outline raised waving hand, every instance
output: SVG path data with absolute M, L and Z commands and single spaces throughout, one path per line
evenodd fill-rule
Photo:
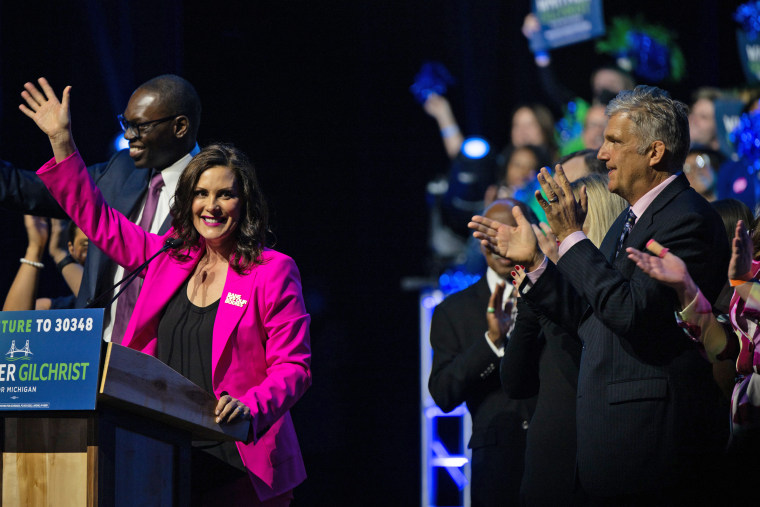
M 46 79 L 42 77 L 38 79 L 39 88 L 30 82 L 25 83 L 21 95 L 26 104 L 19 104 L 19 109 L 36 123 L 39 128 L 47 135 L 51 143 L 56 161 L 60 162 L 77 150 L 71 133 L 71 125 L 69 104 L 71 86 L 65 87 L 60 101 Z

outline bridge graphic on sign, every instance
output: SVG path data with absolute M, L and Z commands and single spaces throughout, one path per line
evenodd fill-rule
M 29 340 L 26 341 L 24 348 L 20 349 L 16 348 L 15 341 L 16 340 L 12 340 L 11 346 L 9 351 L 5 353 L 7 360 L 11 361 L 24 360 L 30 360 L 33 354 L 30 350 L 29 344 Z M 16 354 L 24 354 L 17 357 L 16 358 Z

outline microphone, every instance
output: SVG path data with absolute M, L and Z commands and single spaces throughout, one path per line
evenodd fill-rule
M 94 299 L 90 298 L 87 302 L 85 308 L 90 308 L 99 307 L 103 299 L 120 285 L 125 284 L 114 297 L 103 307 L 106 308 L 112 304 L 138 275 L 154 258 L 170 249 L 179 249 L 184 243 L 183 239 L 170 237 L 165 240 L 163 247 L 143 263 L 110 288 L 99 295 Z

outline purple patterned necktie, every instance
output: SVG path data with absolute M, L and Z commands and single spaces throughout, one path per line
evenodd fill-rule
M 631 207 L 629 207 L 625 224 L 619 240 L 618 245 L 617 252 L 619 253 L 622 248 L 624 243 L 633 227 L 637 218 L 633 211 Z
M 131 283 L 119 297 L 116 312 L 114 324 L 111 337 L 113 343 L 121 344 L 138 295 L 142 284 L 142 279 L 138 278 Z M 146 199 L 142 217 L 139 224 L 142 229 L 149 232 L 155 215 L 160 191 L 164 187 L 164 182 L 160 172 L 156 172 L 151 179 Z

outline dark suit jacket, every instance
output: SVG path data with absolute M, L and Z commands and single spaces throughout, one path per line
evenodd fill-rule
M 581 353 L 581 343 L 577 335 L 561 328 L 539 312 L 534 312 L 525 298 L 518 298 L 518 317 L 501 363 L 500 374 L 502 385 L 509 398 L 522 399 L 538 395 L 536 407 L 527 434 L 525 465 L 521 489 L 523 505 L 552 507 L 579 505 L 581 501 L 575 483 L 576 447 L 576 403 L 578 375 Z
M 638 494 L 680 485 L 699 484 L 702 470 L 697 470 L 703 458 L 717 454 L 726 442 L 728 423 L 709 364 L 676 324 L 673 313 L 678 304 L 675 292 L 641 272 L 623 251 L 629 245 L 644 251 L 647 240 L 654 238 L 684 260 L 692 276 L 709 300 L 714 301 L 725 282 L 729 252 L 722 222 L 706 201 L 691 188 L 682 173 L 676 180 L 666 187 L 637 221 L 620 254 L 615 257 L 615 251 L 625 219 L 625 211 L 614 223 L 598 250 L 588 239 L 579 242 L 563 255 L 557 266 L 550 263 L 544 273 L 524 296 L 558 323 L 578 327 L 578 334 L 584 343 L 578 383 L 577 424 L 578 439 L 577 460 L 580 483 L 593 497 Z
M 107 162 L 88 167 L 88 171 L 110 206 L 128 217 L 134 213 L 141 202 L 149 182 L 150 170 L 136 168 L 126 149 L 118 152 Z M 33 171 L 19 169 L 3 161 L 0 165 L 0 206 L 20 211 L 26 214 L 58 218 L 68 218 Z M 88 300 L 108 289 L 112 283 L 111 278 L 115 265 L 101 250 L 91 243 L 88 249 L 81 286 L 75 305 L 76 308 L 83 308 Z M 168 231 L 171 219 L 167 216 L 164 220 L 160 233 Z
M 435 310 L 431 324 L 431 344 L 434 352 L 429 387 L 433 399 L 444 412 L 449 412 L 465 401 L 473 421 L 472 436 L 469 445 L 473 450 L 471 490 L 473 505 L 517 505 L 523 468 L 526 430 L 535 405 L 535 399 L 523 400 L 510 400 L 501 388 L 498 373 L 500 360 L 486 342 L 485 333 L 487 329 L 486 310 L 491 295 L 485 276 L 472 286 L 445 299 Z

